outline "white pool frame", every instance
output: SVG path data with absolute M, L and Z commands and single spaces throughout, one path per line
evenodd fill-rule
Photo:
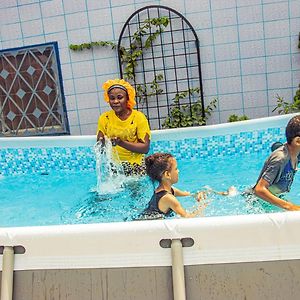
M 193 266 L 211 264 L 223 264 L 247 262 L 259 262 L 293 260 L 300 259 L 300 212 L 283 212 L 270 214 L 229 216 L 186 219 L 178 219 L 147 221 L 139 221 L 120 223 L 105 223 L 95 224 L 27 227 L 5 228 L 0 228 L 0 246 L 13 246 L 20 245 L 25 248 L 26 252 L 15 257 L 15 270 L 85 269 L 151 267 L 171 266 L 171 256 L 169 250 L 160 246 L 160 240 L 165 239 L 171 239 L 193 238 L 194 246 L 183 248 L 184 266 Z M 152 140 L 173 140 L 180 139 L 180 135 L 184 132 L 185 137 L 203 137 L 218 134 L 236 133 L 257 128 L 267 128 L 281 124 L 285 125 L 293 115 L 285 115 L 247 121 L 208 126 L 197 128 L 164 130 L 153 132 Z M 1 138 L 1 147 L 40 147 L 93 145 L 96 141 L 94 136 L 70 136 L 62 137 Z

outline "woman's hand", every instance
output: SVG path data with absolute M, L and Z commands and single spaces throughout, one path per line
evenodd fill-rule
M 121 145 L 119 144 L 123 141 L 118 137 L 112 137 L 111 140 L 112 146 Z

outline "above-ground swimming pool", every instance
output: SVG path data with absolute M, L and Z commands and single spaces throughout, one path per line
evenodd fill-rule
M 132 221 L 137 214 L 142 211 L 153 191 L 152 183 L 145 178 L 141 180 L 134 179 L 125 183 L 127 189 L 117 193 L 99 195 L 94 191 L 97 184 L 93 147 L 95 142 L 95 136 L 70 137 L 21 138 L 1 138 L 0 161 L 1 178 L 0 183 L 1 202 L 0 231 L 0 246 L 13 246 L 20 245 L 25 248 L 25 254 L 15 255 L 15 270 L 83 269 L 171 266 L 170 253 L 160 245 L 161 240 L 191 238 L 194 246 L 184 248 L 184 265 L 195 265 L 300 259 L 300 239 L 298 230 L 300 223 L 300 212 L 287 212 L 258 201 L 251 202 L 239 195 L 232 197 L 212 196 L 202 218 L 182 219 L 177 218 L 162 220 Z M 151 152 L 171 152 L 179 162 L 180 176 L 178 188 L 194 191 L 208 187 L 221 191 L 234 184 L 240 193 L 254 183 L 273 142 L 285 140 L 284 133 L 285 126 L 292 115 L 283 116 L 195 128 L 164 130 L 153 132 L 151 148 Z M 296 176 L 292 192 L 287 197 L 299 205 L 299 180 Z M 195 202 L 192 198 L 180 199 L 187 211 L 193 209 Z

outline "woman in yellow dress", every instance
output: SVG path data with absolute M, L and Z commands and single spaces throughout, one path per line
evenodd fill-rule
M 97 137 L 97 141 L 104 143 L 104 137 L 108 138 L 111 140 L 114 150 L 113 154 L 115 159 L 120 161 L 123 167 L 125 175 L 145 175 L 145 170 L 144 155 L 149 152 L 151 134 L 148 121 L 145 115 L 141 112 L 133 109 L 135 103 L 135 90 L 129 83 L 122 79 L 107 80 L 103 85 L 105 101 L 109 103 L 111 110 L 100 115 L 98 122 Z

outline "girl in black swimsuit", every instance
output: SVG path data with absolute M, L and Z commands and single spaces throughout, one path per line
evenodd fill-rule
M 193 195 L 189 192 L 180 190 L 171 186 L 178 182 L 178 175 L 179 171 L 177 168 L 177 161 L 170 153 L 157 153 L 147 157 L 145 161 L 146 165 L 146 174 L 154 181 L 158 181 L 159 185 L 155 191 L 147 207 L 141 215 L 139 219 L 154 219 L 167 217 L 176 214 L 186 218 L 194 217 L 202 213 L 205 207 L 205 205 L 202 200 L 206 198 L 205 192 L 198 192 Z M 190 213 L 185 211 L 185 210 L 177 199 L 178 196 L 194 196 L 199 203 L 200 201 L 199 207 L 194 211 Z

